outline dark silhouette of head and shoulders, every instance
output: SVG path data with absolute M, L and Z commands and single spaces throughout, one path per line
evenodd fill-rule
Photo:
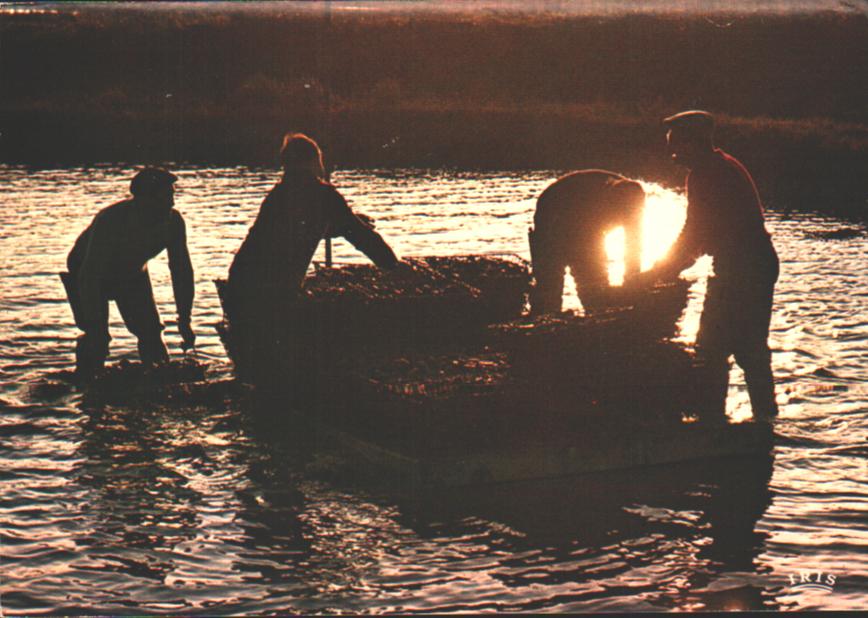
M 356 216 L 338 189 L 327 180 L 322 152 L 316 141 L 301 133 L 286 133 L 280 151 L 281 177 L 265 198 L 247 235 L 230 266 L 227 288 L 238 306 L 243 305 L 256 311 L 264 308 L 276 298 L 291 296 L 300 290 L 314 254 L 321 240 L 334 237 L 343 237 L 381 268 L 392 268 L 398 261 L 394 252 L 370 224 Z

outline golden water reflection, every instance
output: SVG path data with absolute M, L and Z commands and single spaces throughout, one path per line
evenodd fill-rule
M 686 219 L 686 199 L 682 195 L 652 183 L 642 183 L 646 193 L 646 203 L 642 220 L 641 270 L 645 271 L 666 254 L 676 239 Z M 609 277 L 610 285 L 622 285 L 625 269 L 625 235 L 623 226 L 612 230 L 607 234 L 604 242 L 609 264 Z
M 686 198 L 680 194 L 656 184 L 643 182 L 643 187 L 646 193 L 646 202 L 642 220 L 641 271 L 647 271 L 665 255 L 674 243 L 684 224 L 686 217 Z M 609 231 L 605 236 L 604 243 L 608 264 L 609 284 L 615 286 L 623 285 L 625 270 L 625 232 L 623 227 L 618 227 Z M 570 310 L 579 310 L 581 306 L 572 277 L 567 277 L 564 295 L 564 308 Z M 707 266 L 700 266 L 697 274 L 707 271 Z M 695 334 L 695 325 L 691 331 Z M 698 325 L 698 315 L 695 324 Z
M 686 220 L 686 199 L 684 195 L 655 184 L 644 182 L 643 187 L 646 192 L 646 204 L 642 221 L 642 236 L 641 269 L 645 271 L 649 269 L 668 252 L 677 238 Z M 707 278 L 713 271 L 711 257 L 703 256 L 690 268 L 683 273 L 684 277 L 692 281 L 687 306 L 677 324 L 676 340 L 687 345 L 692 345 L 696 337 L 707 285 Z M 606 234 L 605 241 L 610 285 L 623 285 L 625 270 L 625 235 L 623 227 L 617 227 Z M 727 413 L 734 423 L 752 419 L 752 411 L 747 393 L 733 392 L 727 401 Z M 570 308 L 577 308 L 580 304 L 575 294 L 575 285 L 570 285 L 565 292 L 565 301 L 571 295 Z M 730 382 L 735 385 L 744 384 L 743 372 L 738 366 L 734 366 Z M 786 395 L 778 394 L 779 403 L 786 403 Z
M 836 231 L 843 223 L 830 218 L 769 215 L 769 227 L 782 260 L 770 338 L 782 405 L 773 470 L 742 460 L 720 462 L 718 472 L 679 466 L 673 480 L 631 470 L 620 480 L 530 483 L 519 493 L 513 485 L 450 494 L 413 510 L 312 479 L 302 451 L 316 441 L 274 428 L 282 415 L 266 416 L 260 426 L 234 406 L 84 409 L 78 397 L 43 381 L 51 372 L 71 369 L 74 328 L 56 276 L 75 237 L 99 209 L 126 194 L 130 169 L 99 167 L 67 170 L 0 169 L 2 202 L 16 205 L 0 211 L 6 237 L 0 237 L 0 253 L 13 255 L 0 282 L 5 314 L 0 326 L 8 385 L 3 392 L 5 454 L 3 458 L 3 607 L 15 613 L 326 613 L 342 602 L 357 613 L 470 611 L 604 611 L 614 609 L 756 609 L 773 597 L 786 609 L 863 607 L 865 534 L 854 525 L 866 511 L 865 402 L 864 237 L 820 243 L 806 233 Z M 434 254 L 509 253 L 528 258 L 527 235 L 537 195 L 555 178 L 555 171 L 464 173 L 413 170 L 381 172 L 338 170 L 334 181 L 358 210 L 375 217 L 378 229 L 402 257 Z M 180 169 L 179 207 L 188 222 L 190 248 L 198 279 L 194 323 L 199 329 L 199 352 L 226 359 L 213 325 L 222 315 L 212 280 L 224 275 L 276 174 L 243 168 Z M 684 197 L 647 184 L 645 268 L 668 247 L 683 221 Z M 679 337 L 693 342 L 710 261 L 705 257 L 684 276 L 693 282 Z M 165 336 L 174 353 L 177 342 L 171 286 L 163 255 L 151 269 L 157 303 L 169 323 Z M 841 577 L 834 592 L 815 596 L 789 589 L 787 576 L 801 570 L 832 571 Z M 113 358 L 135 358 L 135 341 L 113 313 Z M 733 417 L 750 407 L 738 369 L 728 399 Z M 366 259 L 340 239 L 335 244 L 335 261 L 361 263 Z M 229 368 L 212 359 L 217 377 Z

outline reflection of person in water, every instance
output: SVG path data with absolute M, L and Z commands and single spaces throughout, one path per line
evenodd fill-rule
M 763 551 L 767 535 L 756 527 L 774 498 L 769 486 L 773 467 L 771 454 L 732 458 L 716 458 L 551 479 L 434 490 L 422 497 L 400 504 L 407 525 L 424 538 L 483 538 L 494 553 L 512 552 L 508 582 L 512 587 L 561 585 L 568 575 L 571 582 L 594 584 L 576 592 L 573 600 L 567 591 L 561 601 L 568 608 L 571 600 L 581 603 L 588 590 L 623 577 L 633 580 L 655 572 L 654 592 L 643 598 L 662 609 L 681 605 L 682 601 L 707 609 L 774 609 L 776 601 L 749 580 L 736 588 L 715 588 L 707 584 L 728 573 L 756 573 L 756 561 Z M 587 569 L 577 556 L 592 557 L 599 568 Z
M 163 329 L 153 296 L 147 262 L 163 250 L 167 249 L 178 316 L 178 325 L 185 348 L 192 347 L 196 339 L 191 327 L 191 312 L 194 294 L 194 276 L 187 245 L 184 218 L 173 208 L 175 175 L 159 168 L 145 168 L 133 178 L 130 188 L 133 198 L 119 202 L 100 211 L 78 238 L 67 259 L 69 272 L 61 275 L 72 307 L 76 325 L 85 332 L 78 340 L 76 351 L 77 371 L 88 374 L 102 367 L 108 354 L 108 301 L 114 300 L 128 329 L 138 338 L 138 350 L 143 363 L 155 363 L 168 360 L 168 353 L 160 335 Z
M 603 307 L 607 304 L 607 293 L 609 289 L 607 263 L 604 241 L 607 232 L 620 226 L 624 226 L 626 243 L 626 261 L 625 284 L 640 271 L 641 221 L 645 195 L 640 184 L 614 173 L 600 170 L 581 170 L 562 177 L 546 188 L 538 198 L 534 219 L 534 226 L 529 235 L 533 272 L 535 283 L 531 296 L 531 306 L 534 313 L 561 311 L 564 272 L 568 265 L 575 281 L 579 298 L 587 311 Z
M 342 236 L 382 268 L 393 268 L 397 263 L 397 257 L 378 233 L 354 214 L 343 197 L 334 186 L 326 182 L 322 154 L 318 145 L 306 135 L 291 133 L 285 136 L 280 155 L 283 169 L 283 178 L 272 189 L 262 204 L 256 219 L 230 266 L 228 285 L 234 311 L 244 312 L 246 317 L 260 316 L 271 300 L 283 298 L 300 289 L 308 267 L 319 242 L 325 238 Z
M 132 549 L 126 559 L 118 560 L 117 571 L 138 578 L 153 578 L 161 583 L 177 566 L 171 551 L 175 546 L 195 539 L 202 523 L 199 515 L 207 497 L 191 487 L 197 485 L 177 469 L 179 462 L 198 452 L 204 460 L 204 450 L 185 443 L 179 436 L 186 436 L 191 443 L 202 438 L 197 432 L 188 432 L 183 416 L 174 415 L 161 406 L 132 408 L 117 402 L 107 405 L 96 393 L 86 393 L 82 408 L 81 438 L 76 451 L 78 462 L 70 473 L 75 482 L 86 488 L 89 535 L 91 546 L 84 540 L 82 551 L 99 547 L 99 543 L 117 544 Z M 166 549 L 165 560 L 149 559 Z
M 703 416 L 712 421 L 725 419 L 725 402 L 728 386 L 729 358 L 732 354 L 744 371 L 754 416 L 760 419 L 769 419 L 777 414 L 769 350 L 767 342 L 774 286 L 779 272 L 778 258 L 764 223 L 763 209 L 753 180 L 743 165 L 732 156 L 713 146 L 714 118 L 706 112 L 690 111 L 666 119 L 668 145 L 674 161 L 688 168 L 687 187 L 688 208 L 685 226 L 666 258 L 641 277 L 648 279 L 674 277 L 705 253 L 713 257 L 715 275 L 709 281 L 696 344 L 698 354 L 707 371 L 708 404 Z
M 767 535 L 756 529 L 756 524 L 762 517 L 772 501 L 773 493 L 769 486 L 773 470 L 773 457 L 769 454 L 741 457 L 736 460 L 711 460 L 695 465 L 705 476 L 702 480 L 708 493 L 703 508 L 705 519 L 711 526 L 709 533 L 713 542 L 703 547 L 702 556 L 724 564 L 728 570 L 750 571 L 757 555 L 762 551 Z

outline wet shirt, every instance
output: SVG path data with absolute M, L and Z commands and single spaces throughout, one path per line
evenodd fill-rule
M 621 184 L 631 183 L 635 184 L 637 192 L 641 193 L 641 187 L 620 175 L 602 170 L 582 170 L 562 177 L 545 189 L 539 198 L 534 216 L 534 224 L 537 229 L 552 228 L 572 239 L 585 236 L 590 237 L 596 235 L 602 230 L 627 223 L 642 210 L 643 202 L 627 199 L 625 195 L 612 189 Z
M 103 300 L 116 287 L 146 271 L 148 261 L 167 249 L 175 299 L 179 317 L 189 321 L 194 295 L 193 270 L 186 244 L 186 231 L 184 219 L 176 209 L 170 209 L 156 217 L 146 204 L 137 203 L 135 198 L 116 203 L 100 211 L 89 226 L 80 234 L 67 258 L 67 266 L 77 285 L 83 319 L 87 324 L 104 322 L 106 311 Z
M 595 169 L 578 171 L 563 176 L 546 188 L 539 197 L 534 216 L 534 243 L 537 248 L 533 253 L 540 259 L 547 255 L 556 259 L 577 260 L 598 268 L 605 268 L 606 255 L 603 242 L 605 233 L 623 225 L 626 236 L 627 270 L 638 272 L 641 249 L 641 219 L 644 207 L 644 192 L 640 184 L 613 172 Z
M 687 179 L 688 206 L 686 223 L 671 253 L 672 259 L 680 267 L 687 267 L 700 256 L 705 254 L 713 256 L 715 274 L 724 279 L 767 278 L 777 274 L 777 259 L 769 234 L 765 228 L 763 210 L 755 184 L 749 173 L 739 161 L 717 148 L 709 158 L 694 167 Z
M 271 190 L 262 205 L 255 221 L 231 265 L 229 279 L 232 285 L 256 286 L 258 291 L 300 289 L 314 253 L 320 241 L 324 238 L 342 236 L 367 255 L 377 266 L 389 268 L 398 261 L 393 252 L 377 233 L 355 216 L 343 197 L 331 184 L 309 176 L 297 177 L 286 177 Z
M 67 259 L 68 270 L 72 273 L 79 273 L 87 258 L 99 257 L 98 264 L 94 264 L 100 277 L 111 280 L 118 280 L 131 277 L 144 270 L 148 261 L 171 245 L 176 228 L 185 226 L 179 212 L 172 209 L 167 218 L 145 227 L 137 216 L 134 199 L 119 202 L 103 209 L 94 218 L 92 222 L 78 237 Z

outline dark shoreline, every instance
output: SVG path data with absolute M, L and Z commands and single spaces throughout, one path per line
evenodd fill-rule
M 71 114 L 65 115 L 23 111 L 6 115 L 8 127 L 0 140 L 0 162 L 38 167 L 55 167 L 111 162 L 135 164 L 181 162 L 196 164 L 274 166 L 280 138 L 286 130 L 302 130 L 317 138 L 323 146 L 330 166 L 340 168 L 449 168 L 481 170 L 605 168 L 669 186 L 681 186 L 685 173 L 667 159 L 659 118 L 609 118 L 567 109 L 550 109 L 535 113 L 522 109 L 474 109 L 446 105 L 427 109 L 399 107 L 389 110 L 337 110 L 328 115 L 296 114 L 283 117 L 267 115 L 247 120 L 239 131 L 239 118 L 224 116 L 155 115 L 131 120 L 116 116 Z M 743 161 L 753 173 L 766 203 L 777 211 L 810 210 L 865 220 L 868 190 L 868 131 L 848 133 L 848 126 L 839 127 L 837 138 L 829 130 L 812 130 L 813 123 L 793 123 L 723 117 L 719 125 L 717 143 Z
M 868 189 L 868 15 L 857 12 L 706 15 L 684 14 L 598 16 L 549 12 L 498 14 L 479 11 L 386 12 L 376 16 L 291 5 L 199 11 L 175 7 L 117 9 L 83 5 L 53 14 L 6 14 L 0 22 L 0 162 L 46 167 L 104 162 L 275 165 L 280 136 L 289 129 L 307 132 L 321 143 L 332 166 L 344 168 L 574 169 L 599 166 L 671 186 L 682 185 L 684 172 L 671 164 L 664 151 L 661 118 L 687 108 L 705 108 L 719 116 L 718 145 L 746 162 L 769 206 L 782 211 L 805 209 L 865 218 Z

